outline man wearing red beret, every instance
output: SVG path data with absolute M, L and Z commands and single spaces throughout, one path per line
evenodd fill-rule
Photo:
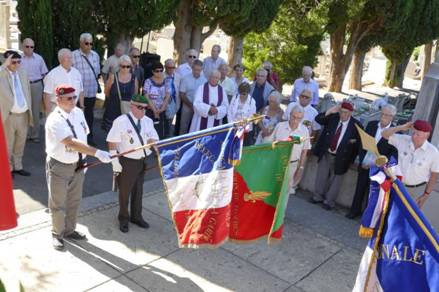
M 313 203 L 323 203 L 322 207 L 328 211 L 334 208 L 336 199 L 343 181 L 344 174 L 348 171 L 350 164 L 353 163 L 358 153 L 360 145 L 360 139 L 355 124 L 362 126 L 356 119 L 352 117 L 353 107 L 349 102 L 344 102 L 329 109 L 324 113 L 320 113 L 315 117 L 315 121 L 324 127 L 319 139 L 314 149 L 314 153 L 318 158 L 318 166 L 316 179 L 314 196 L 309 200 Z
M 403 125 L 390 128 L 382 132 L 382 136 L 390 141 L 389 143 L 397 148 L 398 152 L 398 163 L 400 166 L 403 178 L 402 181 L 413 198 L 414 197 L 419 207 L 421 208 L 432 192 L 437 181 L 439 170 L 439 152 L 437 148 L 427 141 L 432 131 L 432 125 L 426 121 L 420 120 L 414 122 L 409 122 Z M 437 207 L 426 206 L 423 210 L 424 214 L 430 219 L 429 213 L 434 213 L 437 219 Z M 400 131 L 405 131 L 410 129 L 413 131 L 411 135 L 395 134 Z

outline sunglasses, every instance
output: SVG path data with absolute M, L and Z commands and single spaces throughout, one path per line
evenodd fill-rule
M 195 60 L 196 56 L 192 55 L 189 55 L 188 57 L 190 58 L 194 58 Z
M 33 49 L 34 47 L 35 46 L 30 46 L 26 45 L 25 48 L 29 48 Z
M 132 58 L 140 58 L 140 55 L 133 55 Z
M 120 65 L 120 68 L 123 68 L 128 69 L 132 67 L 129 65 Z
M 88 46 L 92 46 L 94 44 L 91 42 L 84 42 L 84 44 Z
M 138 105 L 135 107 L 139 110 L 145 110 L 148 108 L 145 106 Z
M 152 72 L 159 73 L 163 72 L 163 70 L 161 69 L 157 69 Z
M 16 65 L 16 64 L 20 64 L 21 62 L 21 60 L 15 60 L 11 61 L 11 64 Z

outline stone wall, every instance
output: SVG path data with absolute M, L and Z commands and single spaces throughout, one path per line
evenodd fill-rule
M 10 11 L 9 5 L 7 5 L 0 3 L 0 49 L 1 51 L 5 50 L 10 47 L 9 23 Z

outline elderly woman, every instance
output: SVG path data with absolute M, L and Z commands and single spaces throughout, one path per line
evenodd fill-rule
M 238 94 L 232 98 L 228 109 L 228 113 L 227 117 L 229 123 L 242 120 L 251 116 L 256 113 L 256 104 L 253 98 L 249 95 L 250 89 L 250 85 L 247 83 L 241 83 L 238 89 Z M 253 125 L 250 123 L 245 135 L 244 142 L 244 146 L 248 146 L 253 144 Z
M 263 120 L 259 124 L 260 131 L 258 136 L 256 140 L 256 144 L 267 143 L 272 142 L 272 134 L 274 129 L 278 123 L 282 121 L 283 111 L 280 107 L 281 98 L 281 94 L 277 91 L 273 91 L 268 98 L 268 105 L 264 108 L 262 112 L 265 116 Z
M 106 132 L 110 130 L 115 119 L 122 114 L 128 113 L 130 109 L 130 103 L 132 95 L 138 92 L 138 88 L 139 86 L 138 81 L 135 75 L 131 73 L 132 63 L 131 58 L 126 55 L 122 55 L 119 59 L 119 70 L 114 74 L 110 74 L 106 83 L 104 92 L 106 97 L 105 104 L 105 111 L 103 116 L 102 127 Z
M 154 126 L 158 134 L 160 139 L 165 138 L 166 134 L 169 133 L 169 122 L 166 116 L 166 112 L 167 106 L 170 100 L 170 96 L 171 92 L 169 84 L 165 79 L 164 70 L 164 66 L 160 62 L 156 61 L 152 63 L 152 67 L 153 77 L 146 79 L 143 88 L 143 92 L 148 101 L 149 108 L 146 113 L 148 117 L 154 120 Z
M 230 78 L 235 82 L 235 87 L 236 91 L 235 94 L 238 94 L 238 88 L 241 83 L 250 83 L 250 82 L 247 78 L 243 76 L 243 73 L 245 70 L 244 66 L 241 64 L 237 64 L 233 66 L 234 76 Z

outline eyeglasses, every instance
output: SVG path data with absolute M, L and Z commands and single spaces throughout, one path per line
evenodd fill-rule
M 20 64 L 21 62 L 21 60 L 15 60 L 11 61 L 11 64 L 16 65 L 16 64 Z
M 298 97 L 306 99 L 310 99 L 311 97 L 303 95 L 301 95 Z
M 28 48 L 33 49 L 34 47 L 35 46 L 30 46 L 26 45 L 25 48 Z
M 145 110 L 148 108 L 145 106 L 138 105 L 135 107 L 139 110 Z
M 160 73 L 164 71 L 161 69 L 157 69 L 152 72 L 156 73 Z
M 195 58 L 193 59 L 197 58 L 197 57 L 193 55 L 189 55 L 188 57 L 191 58 Z
M 132 58 L 140 58 L 140 55 L 133 55 Z
M 131 65 L 120 65 L 120 68 L 128 69 L 131 68 Z
M 93 46 L 93 43 L 91 42 L 84 42 L 85 45 L 89 46 Z

